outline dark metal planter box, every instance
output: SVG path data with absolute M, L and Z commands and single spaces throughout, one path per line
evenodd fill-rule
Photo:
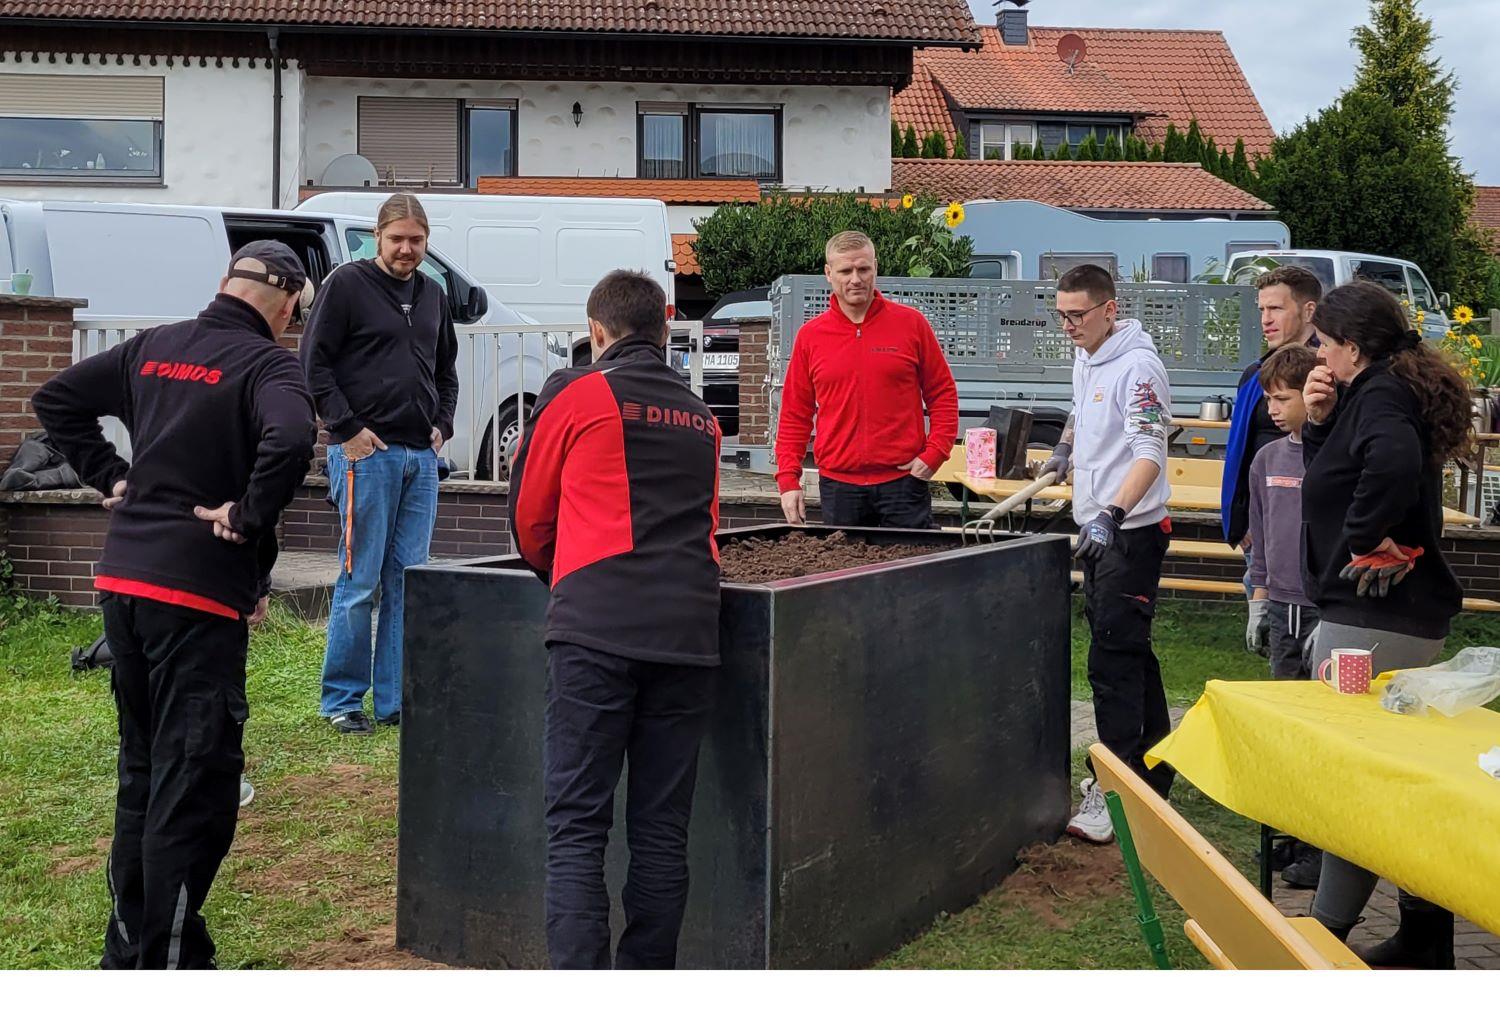
M 1018 849 L 1058 835 L 1069 813 L 1069 553 L 1065 537 L 1035 536 L 770 584 L 725 586 L 721 622 L 722 665 L 715 710 L 702 752 L 690 836 L 691 889 L 678 965 L 703 968 L 865 967 L 926 928 L 939 913 L 959 911 L 1013 870 Z M 484 968 L 546 965 L 543 913 L 545 838 L 540 770 L 545 673 L 545 587 L 513 557 L 410 569 L 407 580 L 398 860 L 397 945 L 436 960 Z M 606 869 L 616 899 L 626 863 L 622 789 Z M 953 542 L 953 535 L 922 531 L 850 530 L 874 542 Z M 759 527 L 721 533 L 720 538 L 778 535 L 787 527 Z

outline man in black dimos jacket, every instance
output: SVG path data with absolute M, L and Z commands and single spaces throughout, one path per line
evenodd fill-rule
M 150 329 L 59 374 L 31 398 L 39 421 L 84 482 L 101 492 L 111 515 L 95 584 L 100 591 L 120 735 L 115 833 L 106 871 L 112 902 L 101 965 L 105 968 L 212 968 L 215 948 L 199 910 L 234 836 L 243 763 L 242 733 L 248 710 L 245 685 L 247 628 L 264 618 L 279 516 L 307 472 L 316 438 L 312 407 L 295 355 L 276 341 L 310 293 L 301 264 L 284 244 L 262 241 L 238 250 L 214 300 L 195 319 Z M 100 430 L 103 416 L 116 416 L 131 435 L 132 461 L 124 460 Z

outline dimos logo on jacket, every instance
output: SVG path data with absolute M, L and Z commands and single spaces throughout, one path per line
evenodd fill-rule
M 706 419 L 702 414 L 683 409 L 653 405 L 642 405 L 638 403 L 626 401 L 622 402 L 621 409 L 622 418 L 627 421 L 636 421 L 655 426 L 690 428 L 711 436 L 715 433 L 713 419 Z
M 143 364 L 140 375 L 144 377 L 153 377 L 196 382 L 202 382 L 208 385 L 218 384 L 222 377 L 222 371 L 218 369 L 209 369 L 205 366 L 182 362 L 166 362 L 148 361 Z

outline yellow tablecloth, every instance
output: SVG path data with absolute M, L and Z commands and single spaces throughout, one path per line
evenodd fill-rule
M 1318 683 L 1236 683 L 1212 681 L 1177 729 L 1148 753 L 1148 764 L 1164 760 L 1206 794 L 1232 810 L 1344 857 L 1500 934 L 1500 782 L 1478 768 L 1478 755 L 1500 744 L 1500 714 L 1478 709 L 1450 719 L 1436 713 L 1413 717 L 1391 714 L 1379 706 L 1378 693 L 1346 697 Z

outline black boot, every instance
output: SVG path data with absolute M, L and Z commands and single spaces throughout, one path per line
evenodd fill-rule
M 1455 969 L 1453 946 L 1454 918 L 1452 912 L 1416 898 L 1410 900 L 1403 894 L 1400 906 L 1400 925 L 1395 935 L 1379 944 L 1353 949 L 1367 965 L 1376 968 Z
M 1295 860 L 1281 871 L 1281 878 L 1284 883 L 1295 889 L 1311 890 L 1317 887 L 1321 872 L 1323 854 L 1321 850 L 1298 840 L 1294 846 Z

